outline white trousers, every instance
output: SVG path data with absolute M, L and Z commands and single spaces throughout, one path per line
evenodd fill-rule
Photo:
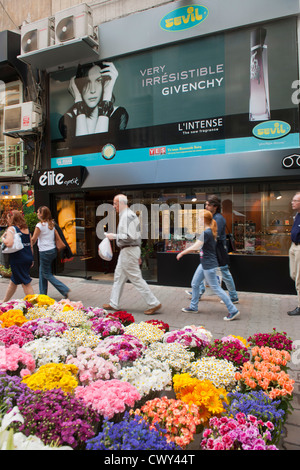
M 129 247 L 123 248 L 120 252 L 114 275 L 114 281 L 111 294 L 110 304 L 114 309 L 119 309 L 119 303 L 125 283 L 128 279 L 141 295 L 149 307 L 150 308 L 155 307 L 160 304 L 159 300 L 154 296 L 145 280 L 142 277 L 141 270 L 139 264 L 139 260 L 141 252 L 139 246 L 135 246 L 133 247 Z
M 293 242 L 292 244 L 289 251 L 289 258 L 290 276 L 295 282 L 295 287 L 297 292 L 298 298 L 298 307 L 300 307 L 300 245 L 295 245 Z

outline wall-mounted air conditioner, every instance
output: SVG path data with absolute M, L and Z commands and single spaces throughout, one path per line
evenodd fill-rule
M 12 134 L 18 134 L 31 133 L 36 132 L 42 123 L 42 109 L 40 105 L 36 103 L 32 102 L 25 102 L 23 103 L 4 107 L 4 118 L 3 133 L 11 135 Z
M 92 13 L 90 7 L 84 3 L 61 11 L 55 14 L 55 44 L 64 43 L 68 41 L 88 36 L 92 38 L 95 36 L 95 31 L 93 25 L 93 20 Z
M 45 18 L 29 24 L 22 25 L 21 30 L 21 54 L 25 54 L 49 47 L 55 43 L 54 18 Z

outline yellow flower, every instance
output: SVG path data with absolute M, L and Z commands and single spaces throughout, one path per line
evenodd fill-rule
M 76 378 L 78 371 L 77 365 L 69 364 L 62 364 L 50 363 L 40 367 L 37 372 L 31 375 L 25 376 L 22 381 L 24 383 L 33 390 L 49 390 L 57 388 L 61 388 L 64 392 L 72 392 L 78 386 L 78 382 Z
M 7 328 L 14 325 L 19 326 L 21 326 L 28 321 L 23 314 L 22 310 L 12 309 L 5 312 L 0 315 L 0 326 L 3 328 Z

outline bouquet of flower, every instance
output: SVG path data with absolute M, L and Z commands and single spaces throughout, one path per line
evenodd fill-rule
M 116 312 L 111 312 L 106 315 L 106 318 L 117 320 L 122 323 L 123 326 L 127 326 L 135 322 L 135 320 L 132 314 L 131 314 L 126 311 L 114 311 Z
M 225 406 L 228 402 L 226 397 L 227 393 L 225 389 L 215 387 L 210 380 L 204 380 L 202 381 L 192 377 L 187 373 L 183 374 L 176 374 L 173 378 L 174 390 L 176 394 L 176 398 L 181 400 L 188 404 L 193 403 L 198 406 L 201 423 L 204 425 L 213 415 L 219 415 L 225 411 Z
M 17 376 L 12 376 L 5 372 L 0 372 L 0 405 L 1 413 L 5 413 L 17 405 L 19 399 L 28 399 L 32 392 L 27 386 L 23 383 L 21 378 Z
M 152 391 L 157 391 L 162 390 L 172 385 L 172 378 L 170 369 L 168 365 L 152 358 L 149 361 L 149 356 L 146 358 L 141 358 L 134 362 L 132 366 L 122 368 L 119 373 L 120 379 L 133 385 L 137 389 L 141 396 L 144 396 L 148 394 Z
M 197 427 L 201 422 L 197 405 L 189 405 L 180 400 L 169 399 L 166 396 L 147 401 L 141 408 L 134 411 L 135 414 L 144 418 L 153 428 L 157 424 L 166 430 L 166 437 L 168 442 L 174 442 L 181 447 L 184 448 L 193 440 L 193 436 L 197 431 Z
M 227 415 L 232 416 L 234 419 L 238 413 L 242 413 L 245 415 L 251 415 L 265 422 L 268 421 L 272 422 L 274 428 L 272 432 L 272 443 L 276 443 L 280 439 L 282 426 L 285 420 L 285 414 L 284 410 L 280 409 L 280 400 L 272 400 L 261 390 L 259 391 L 252 391 L 246 394 L 235 391 L 228 394 L 229 404 L 227 407 Z
M 236 377 L 236 368 L 233 363 L 228 361 L 224 359 L 217 359 L 214 357 L 204 357 L 191 363 L 185 372 L 189 372 L 192 376 L 197 378 L 200 380 L 209 380 L 218 388 L 222 387 L 229 391 L 233 389 L 236 385 L 237 380 Z
M 94 381 L 99 380 L 108 380 L 114 378 L 118 378 L 118 372 L 120 368 L 116 357 L 114 357 L 114 362 L 111 361 L 104 358 L 100 351 L 97 351 L 97 348 L 93 350 L 90 348 L 79 347 L 76 356 L 69 355 L 66 360 L 66 364 L 73 364 L 77 366 L 78 370 L 78 379 L 82 385 L 87 385 Z
M 98 307 L 94 307 L 88 306 L 90 307 L 82 307 L 82 310 L 86 313 L 89 318 L 103 318 L 107 312 L 102 308 Z
M 287 332 L 278 333 L 274 327 L 272 333 L 258 333 L 253 335 L 248 338 L 248 340 L 252 346 L 264 347 L 264 346 L 275 349 L 289 351 L 291 352 L 292 350 L 293 341 L 287 337 Z
M 31 354 L 24 349 L 15 344 L 8 347 L 0 346 L 0 370 L 8 373 L 12 375 L 18 375 L 22 376 L 27 375 L 31 373 L 35 370 L 35 363 L 34 359 Z
M 87 440 L 91 438 L 95 435 L 95 424 L 98 419 L 97 413 L 93 409 L 74 397 L 71 393 L 66 393 L 60 389 L 41 391 L 32 392 L 31 399 L 27 399 L 19 400 L 18 405 L 21 414 L 24 419 L 24 423 L 19 426 L 19 430 L 27 436 L 34 435 L 38 437 L 46 444 L 51 444 L 55 442 L 57 446 L 68 445 L 75 449 L 81 449 Z
M 135 402 L 141 399 L 141 397 L 136 388 L 130 384 L 116 379 L 112 379 L 107 381 L 98 380 L 85 387 L 79 385 L 75 390 L 75 396 L 78 398 L 83 400 L 86 404 L 91 405 L 94 410 L 102 416 L 111 420 L 116 414 L 122 413 L 126 410 L 126 406 L 133 407 Z
M 47 307 L 43 306 L 41 307 L 37 305 L 33 305 L 32 307 L 29 307 L 25 315 L 28 321 L 29 320 L 35 320 L 40 318 L 51 317 L 55 314 L 55 310 L 51 307 Z
M 227 338 L 225 339 L 216 339 L 213 344 L 211 344 L 207 347 L 206 354 L 209 357 L 214 357 L 220 359 L 225 359 L 233 363 L 236 368 L 241 368 L 244 363 L 250 360 L 250 354 L 243 344 L 238 340 L 234 338 Z
M 199 357 L 209 343 L 206 339 L 201 338 L 196 332 L 196 330 L 192 329 L 184 328 L 186 329 L 172 331 L 165 333 L 163 338 L 163 342 L 170 343 L 179 343 L 190 351 L 195 352 L 195 357 Z
M 91 330 L 89 325 L 86 325 L 86 327 L 72 327 L 68 329 L 63 333 L 61 337 L 67 342 L 73 346 L 76 350 L 78 347 L 87 347 L 94 348 L 101 342 L 101 338 Z
M 6 347 L 10 346 L 14 344 L 18 345 L 20 347 L 24 346 L 27 343 L 35 339 L 31 331 L 27 327 L 28 321 L 25 327 L 19 327 L 14 325 L 9 327 L 0 329 L 0 342 L 4 343 Z
M 116 335 L 121 335 L 124 333 L 124 329 L 122 324 L 120 321 L 109 318 L 102 318 L 98 319 L 92 319 L 92 327 L 93 331 L 103 339 L 107 337 L 107 336 Z
M 142 321 L 143 322 L 137 323 L 133 323 L 126 327 L 125 328 L 125 334 L 136 336 L 140 340 L 147 345 L 153 342 L 162 340 L 164 333 L 161 329 L 156 326 Z
M 145 359 L 147 360 L 154 359 L 166 364 L 167 364 L 173 374 L 178 373 L 184 371 L 190 367 L 191 363 L 194 359 L 194 353 L 187 350 L 185 347 L 178 343 L 164 343 L 156 342 L 151 344 L 150 344 L 145 353 Z
M 249 345 L 246 339 L 240 336 L 233 335 L 229 335 L 225 337 L 222 337 L 221 340 L 223 342 L 229 341 L 230 342 L 234 341 L 235 342 L 236 342 L 242 346 L 244 346 L 247 350 L 249 347 Z
M 70 310 L 84 310 L 84 307 L 82 302 L 80 301 L 72 301 L 69 299 L 62 299 L 58 302 L 55 302 L 55 309 L 58 310 L 62 311 L 63 310 L 65 311 Z
M 151 320 L 147 320 L 146 323 L 149 323 L 156 326 L 162 330 L 165 333 L 169 331 L 169 325 L 161 320 L 153 319 L 149 319 Z
M 214 417 L 210 419 L 209 424 L 210 428 L 204 431 L 203 436 L 204 438 L 201 443 L 201 448 L 205 450 L 279 450 L 273 445 L 269 445 L 271 438 L 270 430 L 271 432 L 273 429 L 273 424 L 268 421 L 266 423 L 250 415 L 246 416 L 242 413 L 238 413 L 235 418 L 223 417 L 220 418 Z
M 45 364 L 53 362 L 55 363 L 64 362 L 67 356 L 71 354 L 75 354 L 77 347 L 73 344 L 65 339 L 60 337 L 51 337 L 49 338 L 40 338 L 25 344 L 23 349 L 33 357 L 38 367 Z
M 54 312 L 52 316 L 56 321 L 60 321 L 64 322 L 70 327 L 76 327 L 83 326 L 87 324 L 89 320 L 89 317 L 87 313 L 82 310 L 76 309 L 66 309 L 68 310 L 56 311 Z
M 288 359 L 289 353 L 285 351 L 280 351 L 275 349 L 271 349 L 266 347 L 262 348 L 256 347 L 252 349 L 253 359 L 254 363 L 246 362 L 243 366 L 241 372 L 237 372 L 235 375 L 236 380 L 240 381 L 243 390 L 247 391 L 252 390 L 263 390 L 272 399 L 282 398 L 291 399 L 292 395 L 294 382 L 284 370 L 282 370 L 282 366 L 285 366 Z
M 26 318 L 23 314 L 22 310 L 12 309 L 13 310 L 8 310 L 0 315 L 0 327 L 3 328 L 7 328 L 14 325 L 19 326 L 21 326 L 28 321 L 27 320 Z
M 104 339 L 99 346 L 102 349 L 113 355 L 118 357 L 121 362 L 134 361 L 140 357 L 145 349 L 145 346 L 142 341 L 136 337 L 128 334 L 116 336 L 110 336 Z
M 32 390 L 49 390 L 59 388 L 66 392 L 71 392 L 78 386 L 78 382 L 76 378 L 78 370 L 77 366 L 70 364 L 60 364 L 50 363 L 40 367 L 34 374 L 23 377 L 23 382 Z
M 7 302 L 4 303 L 0 303 L 0 309 L 2 313 L 3 313 L 9 310 L 20 310 L 25 314 L 28 308 L 29 308 L 33 305 L 31 303 L 21 299 L 17 299 L 15 300 L 11 300 Z
M 34 295 L 28 295 L 24 297 L 24 300 L 27 301 L 33 305 L 44 306 L 50 306 L 54 304 L 55 302 L 55 300 L 46 295 L 32 294 Z
M 132 417 L 126 412 L 121 422 L 114 423 L 106 419 L 104 420 L 102 430 L 97 436 L 87 441 L 86 449 L 89 450 L 176 450 L 176 445 L 172 442 L 168 442 L 164 435 L 164 431 L 158 428 L 156 429 L 150 428 L 150 425 L 143 419 L 139 419 L 138 416 Z
M 195 334 L 201 339 L 205 341 L 210 343 L 212 341 L 213 337 L 212 333 L 208 330 L 203 327 L 203 326 L 190 325 L 182 328 L 184 330 L 192 331 Z
M 50 317 L 45 317 L 43 318 L 39 318 L 35 320 L 28 321 L 26 324 L 26 328 L 30 330 L 34 336 L 32 339 L 37 338 L 41 338 L 54 337 L 62 335 L 62 333 L 68 329 L 68 325 L 64 322 L 60 321 L 56 321 Z M 23 325 L 22 329 L 25 327 Z

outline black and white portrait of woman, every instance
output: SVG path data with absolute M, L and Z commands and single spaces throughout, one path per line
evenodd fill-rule
M 59 128 L 63 137 L 69 139 L 75 137 L 112 131 L 116 131 L 126 129 L 128 118 L 128 114 L 125 108 L 116 105 L 113 93 L 114 88 L 118 75 L 118 71 L 112 62 L 103 62 L 81 65 L 78 66 L 76 76 L 71 77 L 68 90 L 74 100 L 74 104 L 62 117 L 59 122 Z

